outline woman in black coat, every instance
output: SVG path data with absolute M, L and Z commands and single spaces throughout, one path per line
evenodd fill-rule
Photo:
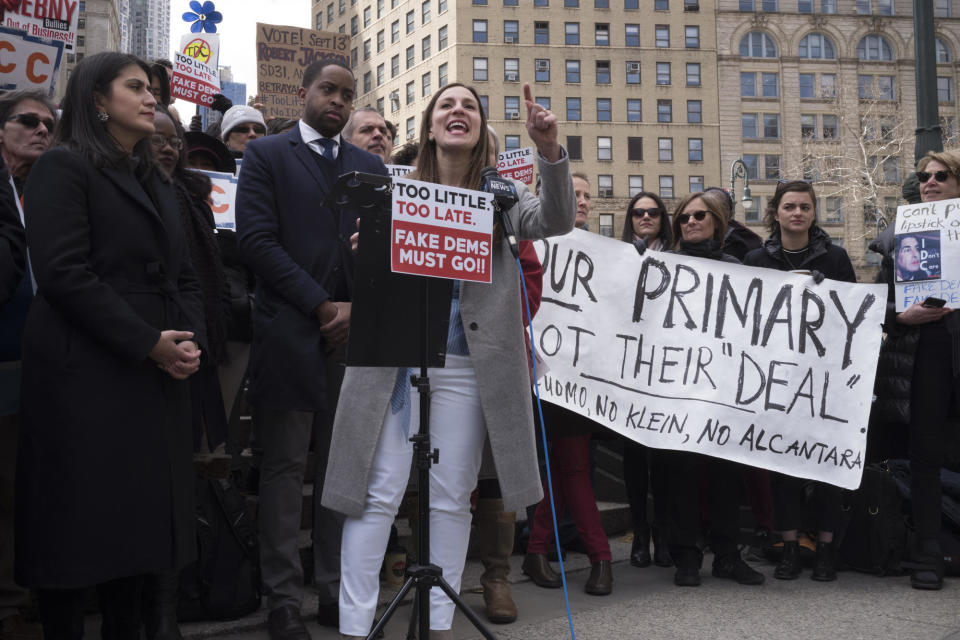
M 766 209 L 765 222 L 772 233 L 763 246 L 748 253 L 743 261 L 745 265 L 792 271 L 818 272 L 829 279 L 856 283 L 855 272 L 846 251 L 832 243 L 829 235 L 816 224 L 816 195 L 813 186 L 806 181 L 796 180 L 779 184 Z M 803 503 L 804 485 L 812 484 L 818 529 L 816 555 L 812 577 L 816 581 L 831 581 L 836 579 L 833 543 L 834 530 L 839 526 L 842 506 L 840 488 L 826 483 L 810 481 L 774 472 L 771 477 L 774 500 L 776 526 L 782 533 L 784 543 L 781 561 L 774 571 L 774 577 L 783 580 L 797 579 L 801 571 L 798 538 Z
M 670 552 L 676 566 L 674 585 L 692 587 L 701 585 L 700 570 L 703 557 L 703 550 L 698 544 L 701 537 L 700 485 L 698 481 L 701 475 L 706 478 L 710 545 L 715 555 L 712 568 L 713 577 L 732 580 L 744 585 L 762 585 L 765 577 L 744 562 L 738 550 L 739 528 L 739 513 L 742 465 L 692 452 L 664 450 L 660 454 L 668 471 L 672 526 Z M 675 210 L 672 223 L 674 242 L 672 253 L 687 256 L 740 264 L 739 260 L 723 252 L 722 247 L 727 225 L 727 217 L 717 200 L 695 192 L 680 200 Z
M 22 585 L 36 589 L 46 639 L 82 637 L 85 588 L 96 585 L 100 597 L 104 638 L 135 638 L 140 630 L 140 591 L 144 575 L 178 569 L 195 557 L 192 455 L 188 377 L 198 369 L 203 328 L 202 299 L 189 259 L 174 193 L 153 163 L 150 145 L 156 101 L 151 94 L 149 68 L 134 56 L 110 52 L 87 57 L 77 65 L 68 84 L 54 149 L 41 156 L 30 173 L 24 199 L 28 246 L 38 291 L 27 320 L 23 343 L 22 416 L 17 474 L 16 519 L 16 579 Z

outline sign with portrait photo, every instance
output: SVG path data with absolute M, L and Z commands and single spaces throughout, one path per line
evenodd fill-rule
M 895 228 L 893 253 L 896 300 L 896 311 L 901 312 L 916 303 L 921 303 L 929 297 L 943 299 L 949 308 L 960 308 L 960 199 L 938 201 L 898 206 Z

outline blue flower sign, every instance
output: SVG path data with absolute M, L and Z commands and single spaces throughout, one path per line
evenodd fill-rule
M 192 11 L 183 13 L 182 18 L 185 22 L 192 23 L 190 30 L 193 33 L 200 33 L 201 31 L 209 33 L 217 33 L 217 24 L 221 22 L 223 18 L 221 13 L 215 10 L 215 4 L 208 0 L 202 3 L 196 0 L 191 0 L 190 5 Z

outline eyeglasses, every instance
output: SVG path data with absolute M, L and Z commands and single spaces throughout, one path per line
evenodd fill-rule
M 55 121 L 52 119 L 41 118 L 35 114 L 27 113 L 21 113 L 7 118 L 7 121 L 16 121 L 28 128 L 35 129 L 42 123 L 44 125 L 48 132 L 52 132 L 55 126 Z
M 680 226 L 682 226 L 688 223 L 691 217 L 698 221 L 703 221 L 710 212 L 706 210 L 700 210 L 687 213 L 687 212 L 677 215 L 677 220 Z
M 659 218 L 662 212 L 659 208 L 635 208 L 631 210 L 631 215 L 635 218 L 639 219 L 644 217 L 645 215 L 649 217 L 654 220 Z
M 162 148 L 165 144 L 169 144 L 169 146 L 175 150 L 180 150 L 183 145 L 183 141 L 179 136 L 167 137 L 157 134 L 155 134 L 150 137 L 151 144 L 158 149 Z
M 945 170 L 941 170 L 934 172 L 918 171 L 915 173 L 920 184 L 927 183 L 932 176 L 937 182 L 943 183 L 947 181 L 951 174 Z
M 234 127 L 230 132 L 231 134 L 236 132 L 245 133 L 252 132 L 259 135 L 265 135 L 266 131 L 265 127 L 261 125 L 257 124 L 244 124 Z

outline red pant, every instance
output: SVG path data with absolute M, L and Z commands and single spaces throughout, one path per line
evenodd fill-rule
M 577 530 L 587 549 L 591 563 L 612 559 L 607 537 L 603 529 L 590 478 L 589 444 L 590 434 L 553 439 L 550 448 L 551 471 L 554 488 L 554 503 L 559 514 L 563 514 L 564 508 L 568 507 Z M 553 535 L 553 526 L 549 499 L 545 497 L 538 506 L 535 514 L 527 549 L 527 553 L 546 554 Z M 547 482 L 544 476 L 544 493 L 547 494 Z

